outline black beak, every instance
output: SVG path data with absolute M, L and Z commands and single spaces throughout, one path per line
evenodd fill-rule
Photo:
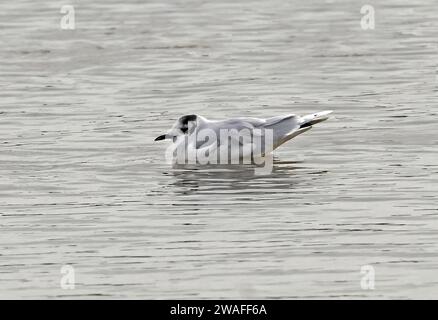
M 166 135 L 164 134 L 165 135 L 161 135 L 154 139 L 154 141 L 157 141 L 166 139 Z

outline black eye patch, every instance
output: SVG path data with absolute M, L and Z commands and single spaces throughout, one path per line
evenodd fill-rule
M 186 134 L 188 130 L 188 128 L 186 127 L 182 127 L 181 130 L 184 134 Z
M 187 116 L 183 116 L 181 119 L 182 124 L 183 123 L 187 123 L 189 121 L 196 121 L 197 116 L 195 115 L 185 115 Z
M 180 118 L 180 122 L 183 126 L 187 126 L 188 122 L 191 121 L 196 121 L 196 115 L 188 115 L 184 116 Z

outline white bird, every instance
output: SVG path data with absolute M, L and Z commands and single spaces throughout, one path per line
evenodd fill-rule
M 291 114 L 264 119 L 254 118 L 234 118 L 215 121 L 207 119 L 199 115 L 186 115 L 179 118 L 168 132 L 155 138 L 155 141 L 169 139 L 173 141 L 172 149 L 175 150 L 181 147 L 188 155 L 198 159 L 203 158 L 207 155 L 214 155 L 215 157 L 225 151 L 227 159 L 244 159 L 258 155 L 264 156 L 294 137 L 311 129 L 314 124 L 327 120 L 329 115 L 333 111 L 323 111 L 303 116 Z M 241 148 L 235 153 L 232 152 L 233 143 Z M 173 152 L 174 159 L 177 155 Z M 228 135 L 221 135 L 225 132 Z

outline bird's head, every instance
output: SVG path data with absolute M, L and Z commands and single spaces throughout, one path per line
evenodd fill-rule
M 168 132 L 157 137 L 155 140 L 156 141 L 167 139 L 171 139 L 175 140 L 178 136 L 187 135 L 193 131 L 197 124 L 197 120 L 198 116 L 193 114 L 191 115 L 186 115 L 179 118 Z

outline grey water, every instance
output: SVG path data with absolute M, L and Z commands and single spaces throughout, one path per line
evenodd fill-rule
M 80 298 L 237 298 L 340 298 L 345 299 L 438 298 L 437 54 L 438 6 L 435 0 L 373 2 L 375 13 L 375 29 L 365 30 L 361 27 L 363 1 L 344 0 L 268 1 L 162 1 L 70 1 L 75 10 L 75 30 L 60 28 L 62 2 L 20 0 L 0 2 L 0 298 Z M 195 113 L 214 119 L 243 116 L 266 117 L 291 113 L 301 115 L 324 110 L 335 110 L 330 119 L 277 149 L 272 174 L 256 175 L 250 166 L 173 168 L 165 162 L 166 143 L 152 141 L 182 115 Z M 74 269 L 74 289 L 64 288 L 63 265 Z M 363 286 L 365 265 L 374 269 L 374 288 Z

